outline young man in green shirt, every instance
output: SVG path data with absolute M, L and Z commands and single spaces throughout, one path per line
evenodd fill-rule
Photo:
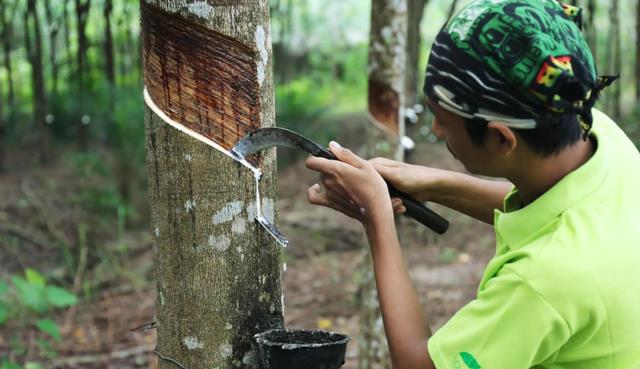
M 333 208 L 362 222 L 370 244 L 376 281 L 393 367 L 397 369 L 420 368 L 455 369 L 464 368 L 523 369 L 527 368 L 640 369 L 640 227 L 635 219 L 640 205 L 640 153 L 610 118 L 592 108 L 600 91 L 615 79 L 610 77 L 596 77 L 593 59 L 575 21 L 580 19 L 577 8 L 562 6 L 551 0 L 477 0 L 452 19 L 436 38 L 431 51 L 425 79 L 426 102 L 434 114 L 433 132 L 447 143 L 449 150 L 471 173 L 508 179 L 510 183 L 486 180 L 459 173 L 401 163 L 383 159 L 364 160 L 333 142 L 329 147 L 341 161 L 309 158 L 306 166 L 321 173 L 321 184 L 308 189 L 309 202 Z M 398 199 L 389 199 L 383 177 L 418 200 L 438 202 L 495 226 L 497 249 L 480 282 L 477 296 L 432 336 L 404 264 L 394 224 L 394 212 L 404 211 Z

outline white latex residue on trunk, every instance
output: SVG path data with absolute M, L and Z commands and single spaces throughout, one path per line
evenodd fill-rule
M 262 174 L 260 168 L 255 167 L 245 159 L 231 151 L 226 149 L 216 142 L 205 136 L 172 119 L 156 105 L 145 86 L 143 91 L 144 99 L 147 106 L 161 119 L 166 123 L 180 131 L 217 150 L 251 170 L 254 176 L 256 191 L 256 214 L 255 219 L 282 245 L 286 247 L 288 241 L 280 233 L 271 222 L 263 216 L 259 184 Z

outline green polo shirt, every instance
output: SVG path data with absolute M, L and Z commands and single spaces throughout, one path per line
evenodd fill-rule
M 594 110 L 593 135 L 597 142 L 596 152 L 584 165 L 569 174 L 530 205 L 521 208 L 516 188 L 506 197 L 504 212 L 496 210 L 494 220 L 497 242 L 496 255 L 489 263 L 480 282 L 477 298 L 465 306 L 428 340 L 429 353 L 437 369 L 523 369 L 528 368 L 579 369 L 640 369 L 640 156 L 636 148 L 616 124 L 601 112 Z

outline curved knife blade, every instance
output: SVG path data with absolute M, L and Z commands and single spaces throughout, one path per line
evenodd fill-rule
M 278 127 L 270 127 L 268 128 L 261 128 L 246 135 L 237 142 L 231 150 L 232 154 L 236 155 L 243 160 L 248 156 L 256 153 L 264 149 L 274 146 L 279 146 L 305 150 L 312 155 L 334 160 L 337 158 L 326 149 L 296 132 L 286 129 Z
M 331 152 L 314 142 L 296 132 L 287 129 L 276 127 L 271 127 L 267 128 L 261 128 L 246 135 L 238 141 L 230 151 L 238 160 L 246 160 L 246 156 L 254 154 L 261 150 L 274 146 L 280 146 L 301 149 L 315 156 L 333 160 L 338 160 Z M 391 183 L 386 182 L 391 196 L 401 198 L 407 210 L 405 215 L 409 216 L 438 233 L 442 234 L 446 232 L 449 226 L 449 222 L 441 216 L 414 199 L 409 195 L 395 188 Z

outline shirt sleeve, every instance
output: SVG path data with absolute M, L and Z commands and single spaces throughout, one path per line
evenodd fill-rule
M 428 340 L 428 352 L 437 369 L 477 369 L 481 368 L 502 369 L 528 369 L 553 357 L 570 336 L 570 331 L 566 322 L 556 310 L 535 290 L 517 275 L 503 268 L 501 272 L 490 280 L 476 298 L 460 310 Z

